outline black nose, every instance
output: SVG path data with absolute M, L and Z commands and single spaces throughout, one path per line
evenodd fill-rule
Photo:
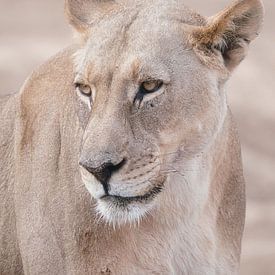
M 114 172 L 118 171 L 124 164 L 125 163 L 125 159 L 123 159 L 120 163 L 116 164 L 115 164 L 110 161 L 104 163 L 99 166 L 95 167 L 91 161 L 80 161 L 79 164 L 83 167 L 89 172 L 94 175 L 97 180 L 102 184 L 107 195 L 108 193 L 108 182 Z

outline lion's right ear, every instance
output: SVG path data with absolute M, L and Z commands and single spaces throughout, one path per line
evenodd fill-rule
M 191 35 L 191 41 L 198 56 L 206 63 L 210 64 L 214 60 L 218 60 L 214 56 L 221 56 L 223 64 L 227 69 L 230 72 L 242 61 L 246 54 L 249 43 L 258 35 L 262 25 L 263 17 L 263 6 L 261 0 L 236 0 L 233 4 L 216 15 L 209 18 L 206 25 L 195 29 Z M 215 66 L 220 64 L 211 64 Z
M 113 10 L 116 1 L 110 0 L 65 0 L 65 13 L 67 17 L 70 24 L 80 33 L 84 33 L 91 28 L 92 23 L 101 17 Z

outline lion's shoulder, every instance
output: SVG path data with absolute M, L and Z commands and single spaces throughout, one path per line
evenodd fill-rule
M 73 75 L 73 71 L 72 56 L 76 50 L 75 46 L 71 46 L 66 48 L 55 55 L 35 70 L 33 72 L 30 76 L 26 81 L 22 88 L 20 93 L 23 94 L 27 92 L 34 95 L 39 93 L 39 92 L 51 87 L 55 87 L 57 89 L 66 83 L 71 82 Z M 50 92 L 52 89 L 47 91 Z
M 14 123 L 17 110 L 18 95 L 16 94 L 11 94 L 13 95 L 9 95 L 2 97 L 0 97 L 0 126 L 1 130 L 0 141 L 1 155 L 6 150 L 4 150 L 7 145 L 13 137 Z

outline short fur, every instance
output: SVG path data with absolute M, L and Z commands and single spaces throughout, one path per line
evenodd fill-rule
M 179 1 L 101 1 L 67 0 L 66 9 L 69 20 L 82 37 L 81 43 L 64 50 L 34 72 L 26 82 L 19 94 L 1 99 L 0 178 L 0 274 L 237 274 L 239 266 L 245 210 L 245 194 L 239 142 L 232 116 L 226 102 L 225 83 L 232 71 L 244 57 L 247 45 L 259 30 L 262 19 L 262 6 L 260 1 L 252 0 L 237 1 L 229 8 L 215 17 L 207 19 L 189 10 Z M 112 176 L 108 184 L 110 194 L 124 197 L 141 196 L 158 185 L 162 191 L 148 201 L 137 201 L 121 205 L 101 198 L 104 193 L 102 185 L 89 173 L 78 164 L 82 158 L 98 166 L 108 159 L 119 163 L 124 157 L 127 161 L 124 166 Z M 146 95 L 140 104 L 136 105 L 134 99 L 139 84 L 149 78 L 163 79 L 164 85 L 157 93 Z M 77 94 L 73 85 L 74 80 L 91 86 L 94 99 L 90 107 L 82 95 Z M 97 217 L 96 208 L 103 218 Z

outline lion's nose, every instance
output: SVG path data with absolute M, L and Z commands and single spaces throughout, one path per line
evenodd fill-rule
M 123 159 L 121 161 L 114 163 L 111 161 L 107 161 L 99 165 L 97 165 L 93 164 L 93 161 L 89 160 L 80 160 L 79 164 L 89 172 L 95 176 L 95 177 L 103 186 L 106 194 L 108 194 L 108 182 L 114 172 L 115 172 L 122 168 L 126 161 L 127 160 Z

